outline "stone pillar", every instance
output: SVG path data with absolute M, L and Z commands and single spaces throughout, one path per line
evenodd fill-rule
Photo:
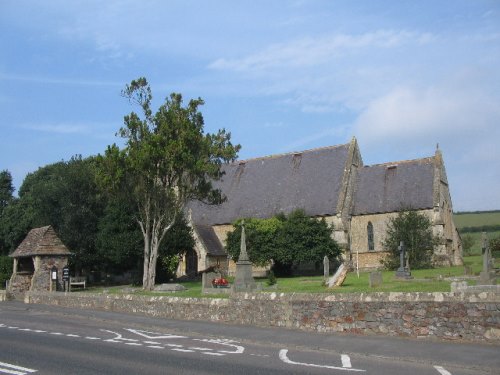
M 252 264 L 249 259 L 246 249 L 246 243 L 245 230 L 244 223 L 242 223 L 241 241 L 240 248 L 240 253 L 238 261 L 236 263 L 236 272 L 235 279 L 233 287 L 233 291 L 237 292 L 248 291 L 254 291 L 257 287 L 252 275 L 253 272 L 252 268 Z

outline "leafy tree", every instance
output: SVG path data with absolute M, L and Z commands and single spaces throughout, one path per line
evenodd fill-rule
M 284 218 L 275 217 L 268 219 L 244 219 L 247 248 L 248 255 L 251 262 L 256 265 L 263 266 L 267 264 L 276 257 L 276 250 L 278 233 L 283 225 Z M 240 250 L 242 225 L 243 220 L 238 220 L 233 225 L 233 231 L 229 233 L 227 237 L 226 248 L 227 252 L 234 260 L 238 259 Z
M 337 243 L 331 237 L 333 229 L 323 220 L 319 220 L 306 216 L 303 210 L 298 210 L 291 213 L 288 217 L 280 215 L 270 219 L 245 219 L 245 230 L 247 237 L 247 252 L 252 263 L 259 265 L 264 265 L 274 261 L 274 270 L 279 274 L 291 274 L 293 267 L 302 263 L 321 262 L 326 254 L 331 260 L 340 256 L 341 250 Z M 234 224 L 234 231 L 228 234 L 226 248 L 228 253 L 236 260 L 240 252 L 241 220 Z
M 103 213 L 99 219 L 97 237 L 97 252 L 104 272 L 113 272 L 128 270 L 137 270 L 142 260 L 142 236 L 139 228 L 136 224 L 134 206 L 130 201 L 119 197 L 109 199 Z
M 9 231 L 3 230 L 4 226 L 4 212 L 7 208 L 9 204 L 12 204 L 15 200 L 13 196 L 14 189 L 12 181 L 12 176 L 8 170 L 0 171 L 0 255 L 8 253 L 9 244 L 8 243 Z
M 220 130 L 215 134 L 204 134 L 204 119 L 198 108 L 205 103 L 200 99 L 192 100 L 184 107 L 181 94 L 172 93 L 153 115 L 151 107 L 152 95 L 150 87 L 145 77 L 133 81 L 122 91 L 122 95 L 141 108 L 142 117 L 134 112 L 124 117 L 124 125 L 117 134 L 126 140 L 126 146 L 121 150 L 115 145 L 109 146 L 101 160 L 101 177 L 103 184 L 112 190 L 124 192 L 136 205 L 136 218 L 142 233 L 144 241 L 143 288 L 150 291 L 154 286 L 159 248 L 167 233 L 190 200 L 201 200 L 214 204 L 223 202 L 221 191 L 212 187 L 212 181 L 220 179 L 222 175 L 221 164 L 235 159 L 240 146 L 230 144 L 230 133 Z
M 0 254 L 0 289 L 4 289 L 7 280 L 9 280 L 12 274 L 13 268 L 13 259 L 7 256 L 1 256 Z
M 500 237 L 495 237 L 497 238 L 492 239 L 489 244 L 491 253 L 494 258 L 498 258 L 500 255 Z
M 10 205 L 6 211 L 2 227 L 12 233 L 8 239 L 10 250 L 14 249 L 32 228 L 48 225 L 52 225 L 63 242 L 75 256 L 70 259 L 72 264 L 77 270 L 93 268 L 99 263 L 95 246 L 98 218 L 102 215 L 103 205 L 95 180 L 94 160 L 75 157 L 68 162 L 60 162 L 40 168 L 26 177 L 19 191 L 19 200 Z
M 7 170 L 5 170 L 0 172 L 0 216 L 3 210 L 13 199 L 14 188 L 13 185 L 11 173 Z
M 413 210 L 400 211 L 396 217 L 389 219 L 386 236 L 383 242 L 383 246 L 390 254 L 383 262 L 384 266 L 389 269 L 397 269 L 400 265 L 400 255 L 398 247 L 403 240 L 405 247 L 409 265 L 414 269 L 418 269 L 427 268 L 432 266 L 432 256 L 439 241 L 432 233 L 432 224 L 429 218 L 423 214 Z
M 291 213 L 284 222 L 278 237 L 279 245 L 277 249 L 275 258 L 276 266 L 280 266 L 281 272 L 286 274 L 291 272 L 292 267 L 302 263 L 317 263 L 322 262 L 325 255 L 330 259 L 335 259 L 341 254 L 341 250 L 337 243 L 332 238 L 333 228 L 328 226 L 324 219 L 319 220 L 306 216 L 304 210 L 298 210 Z
M 465 254 L 470 254 L 473 246 L 475 242 L 473 237 L 469 234 L 466 234 L 462 236 L 461 241 L 462 239 L 462 244 L 463 250 Z

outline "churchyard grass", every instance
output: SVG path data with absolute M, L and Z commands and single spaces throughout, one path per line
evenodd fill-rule
M 267 288 L 266 279 L 257 279 L 256 281 L 263 284 L 264 292 L 291 293 L 358 293 L 387 292 L 449 292 L 452 277 L 464 276 L 464 267 L 460 266 L 448 267 L 411 271 L 414 278 L 410 280 L 396 280 L 394 271 L 381 271 L 383 282 L 379 287 L 369 288 L 369 272 L 359 272 L 359 278 L 356 272 L 349 273 L 343 285 L 337 288 L 329 289 L 324 286 L 323 276 L 301 276 L 277 278 L 277 286 Z M 91 288 L 85 291 L 107 294 L 131 294 L 153 296 L 164 296 L 206 298 L 228 298 L 228 294 L 201 294 L 201 281 L 184 281 L 180 283 L 188 289 L 181 292 L 155 292 L 143 291 L 141 287 L 122 286 Z M 463 258 L 465 265 L 470 266 L 473 274 L 478 275 L 481 270 L 482 264 L 481 256 L 471 256 Z

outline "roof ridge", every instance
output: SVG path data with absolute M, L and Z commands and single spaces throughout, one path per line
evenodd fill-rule
M 380 166 L 387 166 L 399 164 L 404 164 L 421 161 L 431 161 L 436 157 L 434 156 L 431 156 L 427 157 L 413 159 L 410 159 L 395 161 L 380 163 L 368 165 L 364 165 L 364 169 L 365 168 Z
M 344 143 L 346 144 L 341 144 L 314 148 L 301 151 L 293 151 L 282 153 L 256 157 L 245 159 L 237 160 L 229 164 L 231 165 L 235 165 L 252 161 L 267 159 L 275 159 L 290 155 L 309 153 L 312 152 L 338 148 L 351 145 L 348 143 Z

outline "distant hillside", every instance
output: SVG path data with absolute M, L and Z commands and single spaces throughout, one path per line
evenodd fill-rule
M 454 213 L 454 220 L 457 227 L 461 233 L 474 232 L 480 232 L 485 231 L 487 232 L 500 231 L 500 209 L 495 211 L 469 212 L 464 212 Z

